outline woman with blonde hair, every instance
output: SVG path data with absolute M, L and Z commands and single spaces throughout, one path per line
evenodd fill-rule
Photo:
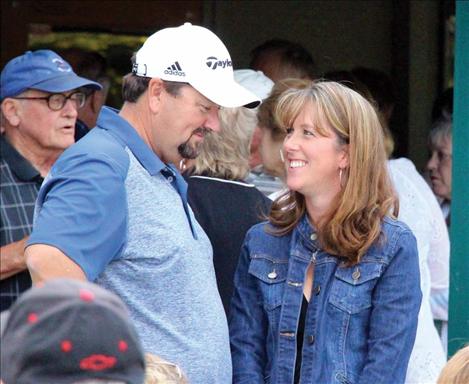
M 221 131 L 215 135 L 209 134 L 203 142 L 199 156 L 194 161 L 194 165 L 188 169 L 185 175 L 188 185 L 188 200 L 196 218 L 210 239 L 213 249 L 213 260 L 218 288 L 225 310 L 228 314 L 229 305 L 233 291 L 233 277 L 244 236 L 249 228 L 263 219 L 270 209 L 271 201 L 252 184 L 245 181 L 249 171 L 249 161 L 251 137 L 257 123 L 256 110 L 239 107 L 237 108 L 224 108 L 219 111 L 219 115 Z M 244 69 L 243 86 L 252 90 L 261 100 L 265 94 L 265 77 L 262 73 Z
M 335 82 L 315 82 L 309 88 L 285 90 L 276 107 L 277 119 L 287 132 L 283 147 L 288 191 L 274 201 L 268 222 L 256 225 L 247 234 L 235 276 L 235 288 L 229 320 L 232 351 L 234 382 L 305 383 L 403 383 L 416 332 L 418 314 L 421 298 L 416 241 L 408 227 L 394 218 L 398 212 L 398 204 L 387 171 L 382 131 L 375 110 L 361 95 Z
M 469 383 L 469 344 L 459 350 L 447 363 L 441 372 L 437 382 L 437 384 L 465 384 Z

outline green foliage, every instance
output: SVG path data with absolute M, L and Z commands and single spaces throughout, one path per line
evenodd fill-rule
M 71 48 L 79 48 L 85 50 L 97 52 L 106 58 L 108 67 L 107 74 L 111 81 L 111 85 L 106 104 L 119 109 L 122 103 L 121 93 L 122 77 L 129 72 L 131 68 L 130 59 L 133 53 L 140 48 L 146 39 L 146 36 L 123 35 L 104 33 L 80 32 L 53 32 L 46 34 L 30 34 L 29 39 L 29 49 L 33 50 L 42 49 L 61 50 Z

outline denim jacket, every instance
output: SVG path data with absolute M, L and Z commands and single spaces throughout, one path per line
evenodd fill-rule
M 235 277 L 235 290 L 231 305 L 229 324 L 233 364 L 234 383 L 269 383 L 284 384 L 293 383 L 296 357 L 296 335 L 303 294 L 303 284 L 308 264 L 314 263 L 314 278 L 311 297 L 307 311 L 304 332 L 300 383 L 352 383 L 393 384 L 404 383 L 408 362 L 415 338 L 421 298 L 418 258 L 415 238 L 409 228 L 401 222 L 387 218 L 383 220 L 381 237 L 367 252 L 358 264 L 349 267 L 339 258 L 330 255 L 319 248 L 314 230 L 305 215 L 292 233 L 282 236 L 275 236 L 266 232 L 266 222 L 253 226 L 246 236 Z

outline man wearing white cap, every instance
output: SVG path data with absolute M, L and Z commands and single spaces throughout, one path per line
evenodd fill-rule
M 34 282 L 65 276 L 93 281 L 118 294 L 128 306 L 145 349 L 180 365 L 192 383 L 231 383 L 231 363 L 226 319 L 216 285 L 210 242 L 196 220 L 187 202 L 187 185 L 173 164 L 183 158 L 195 158 L 205 134 L 219 131 L 218 107 L 256 106 L 260 103 L 253 94 L 235 82 L 229 53 L 218 37 L 205 28 L 186 23 L 181 27 L 164 29 L 150 36 L 136 55 L 132 73 L 124 77 L 123 88 L 124 104 L 120 112 L 106 107 L 101 111 L 96 128 L 61 156 L 39 192 L 35 223 L 26 251 L 27 262 Z

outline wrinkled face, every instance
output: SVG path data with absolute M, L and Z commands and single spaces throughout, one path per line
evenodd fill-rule
M 62 109 L 55 111 L 49 108 L 46 100 L 26 100 L 17 100 L 19 123 L 15 132 L 21 138 L 30 145 L 32 151 L 36 148 L 44 150 L 64 150 L 74 143 L 75 124 L 78 113 L 76 103 L 69 98 Z M 29 90 L 20 96 L 29 97 L 45 97 L 51 94 L 36 90 Z M 68 96 L 75 91 L 73 91 L 63 93 Z
M 299 192 L 307 198 L 311 197 L 316 199 L 325 196 L 334 197 L 340 190 L 340 168 L 345 168 L 348 163 L 345 147 L 339 143 L 339 139 L 335 133 L 320 116 L 315 116 L 314 108 L 306 106 L 295 120 L 292 127 L 288 128 L 284 144 L 286 175 L 286 183 L 290 190 Z M 318 135 L 317 128 L 318 124 L 327 129 L 329 136 Z
M 281 158 L 280 154 L 283 144 L 283 140 L 275 140 L 272 136 L 271 132 L 268 128 L 261 127 L 261 139 L 259 149 L 260 154 L 262 161 L 263 167 L 265 172 L 273 176 L 281 177 L 283 179 L 285 176 L 285 171 L 284 164 Z
M 161 94 L 161 108 L 158 115 L 158 125 L 162 129 L 154 132 L 154 145 L 163 162 L 178 164 L 181 158 L 188 159 L 193 159 L 197 157 L 200 151 L 200 148 L 206 134 L 220 131 L 220 127 L 218 115 L 219 107 L 190 86 L 185 86 L 180 89 L 179 94 L 175 96 L 170 94 L 164 89 Z
M 437 141 L 431 149 L 430 158 L 427 164 L 427 168 L 430 177 L 432 189 L 435 194 L 442 199 L 451 200 L 451 187 L 452 155 L 452 146 L 451 137 L 443 137 Z

